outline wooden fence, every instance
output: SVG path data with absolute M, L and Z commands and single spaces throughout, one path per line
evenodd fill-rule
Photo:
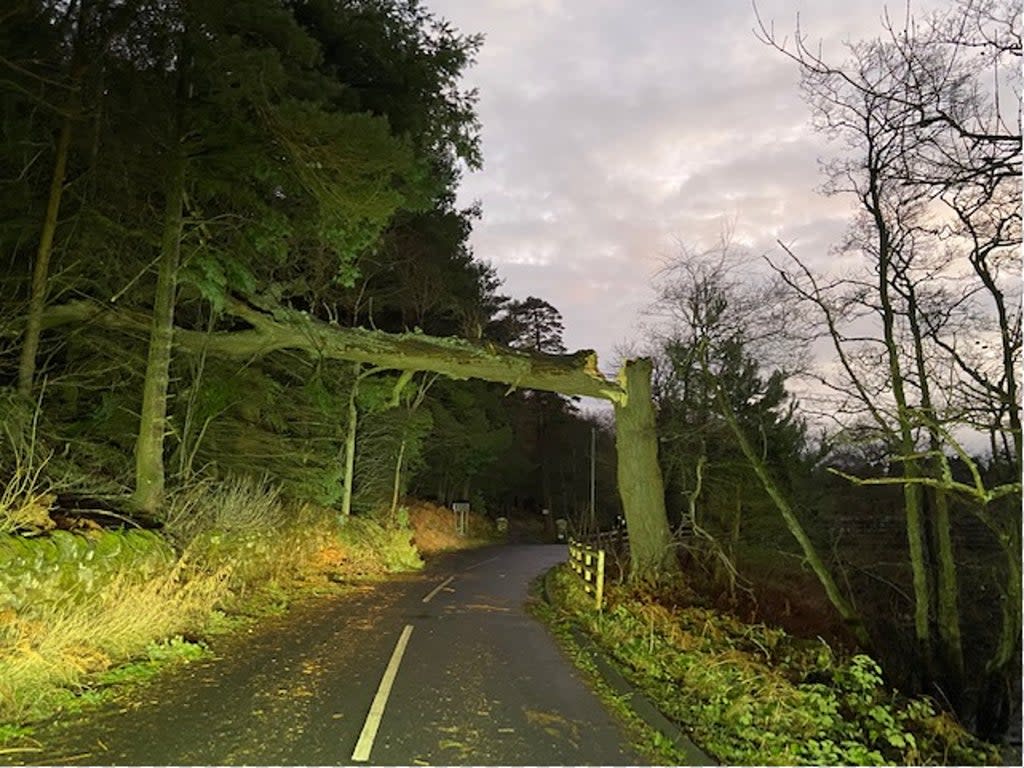
M 570 538 L 568 546 L 570 567 L 580 576 L 583 581 L 586 592 L 594 595 L 596 610 L 601 610 L 603 605 L 605 570 L 605 550 L 601 549 Z

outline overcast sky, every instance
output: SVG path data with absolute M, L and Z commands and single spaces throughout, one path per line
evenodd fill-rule
M 822 197 L 818 159 L 834 151 L 810 126 L 810 112 L 800 97 L 796 66 L 755 38 L 753 5 L 744 0 L 424 0 L 428 7 L 464 33 L 483 33 L 486 38 L 475 67 L 468 74 L 465 84 L 478 88 L 485 169 L 464 178 L 461 202 L 481 201 L 484 212 L 471 239 L 477 256 L 494 264 L 505 282 L 503 292 L 517 298 L 536 295 L 552 303 L 564 315 L 566 347 L 597 349 L 603 370 L 610 370 L 616 346 L 639 338 L 640 313 L 653 301 L 652 276 L 680 239 L 696 246 L 714 244 L 725 225 L 734 229 L 734 239 L 760 252 L 774 251 L 779 237 L 810 262 L 825 266 L 829 247 L 843 234 L 851 209 L 849 200 Z M 780 32 L 792 33 L 798 14 L 806 35 L 840 57 L 843 42 L 877 35 L 885 5 L 874 0 L 759 0 L 760 15 Z M 904 5 L 896 2 L 893 13 L 902 20 Z

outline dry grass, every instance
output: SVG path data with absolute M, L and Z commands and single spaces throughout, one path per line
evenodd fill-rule
M 10 610 L 0 615 L 0 721 L 22 721 L 49 710 L 64 689 L 79 689 L 86 677 L 139 654 L 154 640 L 198 629 L 227 592 L 229 572 L 226 568 L 211 572 L 197 570 L 183 556 L 165 573 L 148 580 L 140 580 L 129 568 L 119 572 L 107 588 L 83 601 L 47 601 L 17 614 Z
M 6 478 L 0 486 L 0 534 L 18 531 L 43 531 L 52 529 L 54 525 L 49 515 L 55 500 L 50 484 L 43 475 L 49 456 L 39 456 L 34 436 L 27 441 L 18 437 L 8 424 L 4 424 L 6 457 Z
M 203 482 L 183 491 L 172 500 L 172 534 L 185 551 L 144 572 L 132 560 L 112 565 L 113 570 L 102 588 L 87 593 L 54 585 L 46 594 L 17 608 L 0 609 L 0 723 L 30 722 L 49 715 L 67 705 L 73 692 L 86 690 L 101 672 L 124 662 L 146 656 L 153 643 L 184 634 L 200 633 L 216 611 L 245 612 L 265 602 L 286 603 L 296 584 L 358 579 L 422 567 L 410 527 L 384 526 L 369 518 L 352 518 L 339 530 L 334 510 L 312 506 L 285 506 L 276 489 L 261 481 L 234 480 L 221 484 Z M 491 526 L 479 515 L 470 516 L 470 537 L 456 536 L 452 511 L 422 503 L 413 508 L 416 543 L 429 552 L 480 545 Z
M 455 531 L 455 513 L 451 509 L 428 502 L 417 501 L 408 503 L 407 507 L 415 545 L 420 552 L 427 555 L 450 551 L 474 548 L 491 543 L 496 539 L 493 524 L 483 515 L 470 511 L 468 518 L 468 536 L 461 536 Z

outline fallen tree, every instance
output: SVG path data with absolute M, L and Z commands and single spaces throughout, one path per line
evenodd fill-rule
M 378 368 L 410 372 L 430 371 L 455 379 L 475 378 L 509 385 L 510 389 L 523 388 L 599 398 L 614 403 L 616 419 L 619 487 L 630 538 L 632 580 L 657 581 L 678 571 L 666 515 L 650 387 L 651 363 L 645 359 L 627 361 L 616 382 L 605 378 L 598 369 L 596 354 L 588 349 L 564 355 L 550 355 L 461 339 L 432 337 L 419 333 L 394 334 L 359 328 L 346 328 L 318 320 L 303 312 L 280 307 L 268 312 L 237 301 L 229 301 L 225 311 L 248 324 L 249 329 L 206 333 L 179 328 L 173 330 L 174 346 L 179 349 L 230 357 L 254 357 L 285 349 L 302 350 L 329 358 L 372 364 Z M 45 329 L 64 325 L 93 326 L 121 332 L 148 334 L 152 320 L 148 314 L 113 308 L 96 302 L 76 301 L 48 308 L 42 324 Z

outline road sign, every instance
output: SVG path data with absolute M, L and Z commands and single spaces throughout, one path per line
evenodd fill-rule
M 452 502 L 452 508 L 455 514 L 455 529 L 458 535 L 463 536 L 467 535 L 468 529 L 468 516 L 470 509 L 470 503 L 465 501 Z

